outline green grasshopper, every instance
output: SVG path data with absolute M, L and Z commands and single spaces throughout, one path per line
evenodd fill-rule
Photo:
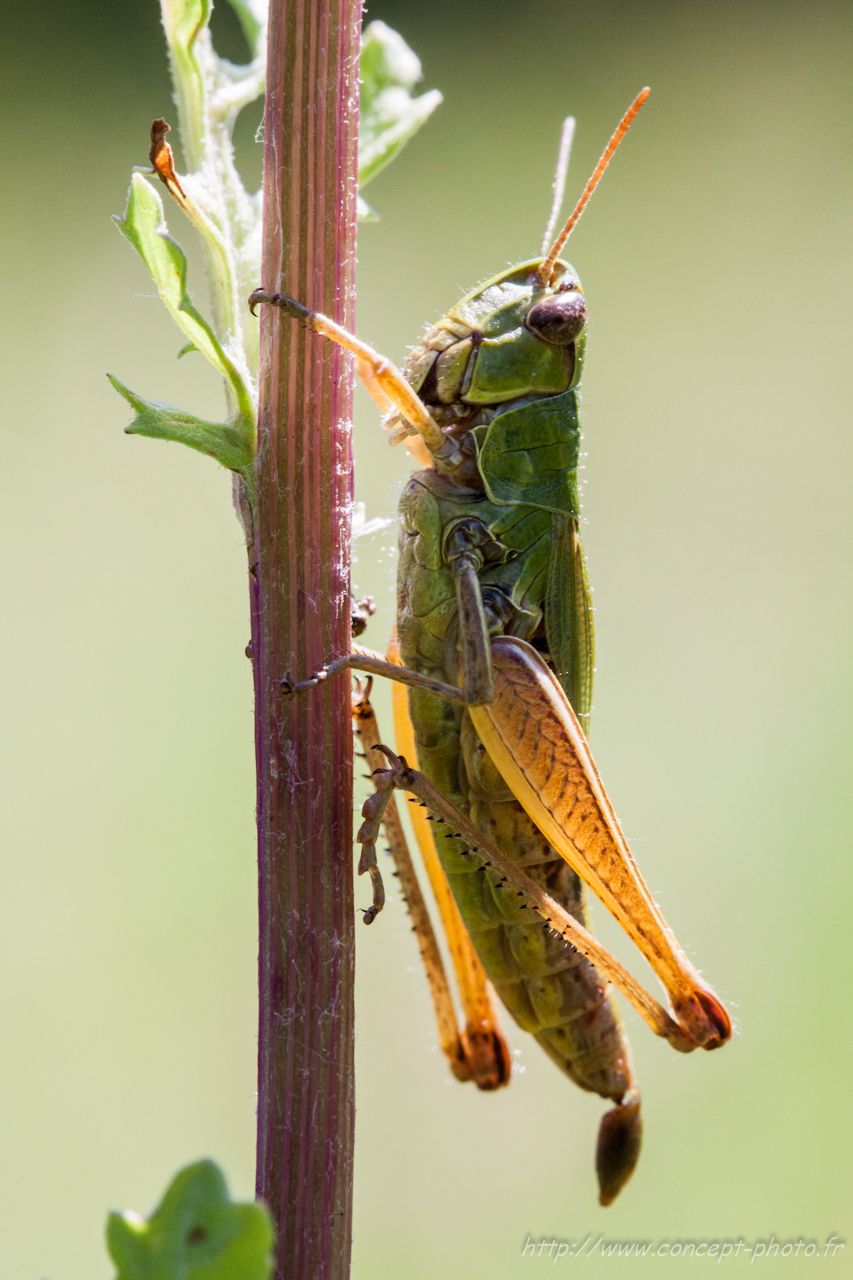
M 389 361 L 321 315 L 282 295 L 256 290 L 249 303 L 269 302 L 355 354 L 359 374 L 385 414 L 393 443 L 404 438 L 423 468 L 411 476 L 400 503 L 397 641 L 386 659 L 358 646 L 301 684 L 284 683 L 294 693 L 349 667 L 394 679 L 398 755 L 381 745 L 367 690 L 358 690 L 354 715 L 376 789 L 363 808 L 361 871 L 369 871 L 375 888 L 368 924 L 385 901 L 374 846 L 383 822 L 427 968 L 443 1047 L 455 1076 L 491 1090 L 509 1082 L 509 1058 L 490 999 L 490 982 L 508 1011 L 576 1084 L 615 1103 L 601 1122 L 596 1160 L 601 1204 L 610 1204 L 635 1168 L 641 1141 L 640 1105 L 627 1039 L 609 983 L 616 985 L 655 1031 L 681 1051 L 718 1047 L 732 1035 L 728 1013 L 682 952 L 640 876 L 586 744 L 593 673 L 592 611 L 579 530 L 577 475 L 580 434 L 578 390 L 584 362 L 586 306 L 578 274 L 558 255 L 648 91 L 644 89 L 626 113 L 566 225 L 543 256 L 506 269 L 465 296 L 414 346 L 401 375 Z M 664 1010 L 587 932 L 584 883 L 595 892 L 643 952 L 668 993 L 671 1011 Z M 408 854 L 393 791 L 410 792 L 415 830 L 445 928 L 465 1018 L 459 1027 L 437 944 Z

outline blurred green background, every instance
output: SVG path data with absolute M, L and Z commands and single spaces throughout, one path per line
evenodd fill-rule
M 576 1090 L 511 1027 L 519 1071 L 508 1092 L 485 1097 L 451 1082 L 439 1054 L 413 940 L 397 901 L 358 943 L 358 1127 L 354 1276 L 505 1280 L 554 1263 L 521 1255 L 525 1239 L 794 1239 L 851 1238 L 819 1274 L 848 1276 L 853 1266 L 850 1171 L 851 622 L 850 241 L 851 9 L 848 3 L 537 0 L 525 4 L 376 1 L 368 12 L 402 31 L 446 101 L 421 135 L 367 193 L 382 220 L 360 230 L 358 331 L 399 362 L 420 331 L 478 279 L 538 250 L 562 115 L 579 118 L 568 196 L 575 197 L 623 109 L 646 82 L 654 92 L 570 245 L 593 315 L 585 383 L 587 545 L 597 604 L 596 756 L 647 877 L 676 932 L 735 1013 L 741 1033 L 723 1053 L 681 1058 L 629 1017 L 646 1110 L 646 1146 L 636 1177 L 611 1210 L 597 1207 L 592 1162 L 601 1102 Z M 69 0 L 0 10 L 5 155 L 2 205 L 3 369 L 2 893 L 0 897 L 0 1274 L 19 1280 L 103 1280 L 111 1274 L 100 1239 L 108 1207 L 150 1208 L 179 1164 L 212 1154 L 241 1196 L 252 1193 L 255 1068 L 255 933 L 251 698 L 244 560 L 226 473 L 186 450 L 121 434 L 129 413 L 103 377 L 111 369 L 140 393 L 218 415 L 222 394 L 201 359 L 174 360 L 182 342 L 108 215 L 122 210 L 131 164 L 145 162 L 150 119 L 173 111 L 155 0 Z M 371 515 L 392 515 L 408 462 L 387 446 L 364 396 L 357 418 L 357 492 Z M 391 614 L 395 540 L 391 529 L 359 547 L 355 581 L 383 605 L 367 636 L 379 648 Z M 592 1258 L 558 1265 L 586 1277 L 634 1266 L 648 1275 L 695 1274 L 708 1262 Z M 240 123 L 242 164 L 258 177 L 257 112 Z M 225 3 L 213 17 L 223 53 L 242 55 Z M 775 1274 L 815 1270 L 803 1253 L 773 1260 Z M 599 910 L 601 933 L 641 972 Z M 192 237 L 173 210 L 171 229 L 188 248 Z

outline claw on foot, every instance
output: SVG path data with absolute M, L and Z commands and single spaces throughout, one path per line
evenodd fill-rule
M 326 679 L 328 672 L 321 670 L 308 679 L 298 682 L 293 681 L 291 672 L 287 672 L 280 680 L 280 688 L 283 697 L 288 699 L 298 693 L 315 687 Z
M 276 306 L 282 309 L 293 318 L 304 321 L 310 318 L 312 312 L 297 301 L 279 293 L 270 293 L 260 288 L 253 291 L 248 300 L 249 308 L 253 316 L 257 315 L 256 309 L 257 305 L 264 303 Z

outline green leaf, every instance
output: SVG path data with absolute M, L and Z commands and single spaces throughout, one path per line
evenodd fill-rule
M 178 326 L 193 345 L 203 353 L 234 389 L 241 416 L 250 422 L 253 418 L 252 400 L 242 378 L 207 322 L 194 306 L 186 287 L 187 261 L 182 248 L 169 236 L 164 217 L 163 205 L 158 191 L 139 173 L 133 175 L 124 218 L 115 217 L 118 228 L 143 259 L 163 301 Z
M 357 195 L 357 216 L 360 221 L 379 221 L 379 214 L 359 195 Z
M 363 186 L 394 158 L 405 144 L 418 130 L 443 99 L 436 89 L 413 99 L 411 89 L 422 77 L 420 61 L 401 36 L 381 21 L 374 21 L 363 32 L 360 65 L 361 79 L 358 175 L 359 187 Z
M 253 451 L 246 433 L 238 426 L 202 420 L 170 404 L 147 400 L 133 392 L 113 375 L 107 374 L 114 387 L 128 402 L 136 412 L 133 422 L 124 430 L 128 433 L 169 440 L 184 444 L 217 460 L 222 466 L 235 471 L 242 471 L 250 465 L 253 459 Z
M 156 1210 L 146 1222 L 133 1213 L 110 1213 L 106 1226 L 107 1249 L 118 1271 L 115 1280 L 268 1280 L 272 1273 L 274 1233 L 270 1214 L 262 1203 L 232 1203 L 222 1174 L 214 1162 L 205 1159 L 182 1170 L 174 1179 Z

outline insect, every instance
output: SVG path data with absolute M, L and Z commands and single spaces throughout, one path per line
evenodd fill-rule
M 358 646 L 287 692 L 301 691 L 347 668 L 394 679 L 398 755 L 380 744 L 367 689 L 359 689 L 354 713 L 376 789 L 363 808 L 361 871 L 370 872 L 374 887 L 372 919 L 385 901 L 374 849 L 383 822 L 430 979 L 441 1043 L 455 1075 L 490 1090 L 508 1083 L 510 1063 L 492 1003 L 490 983 L 513 1018 L 575 1083 L 615 1104 L 602 1118 L 596 1160 L 601 1204 L 610 1204 L 634 1170 L 641 1144 L 640 1104 L 628 1044 L 610 984 L 617 986 L 656 1032 L 681 1051 L 719 1047 L 732 1033 L 723 1004 L 683 954 L 641 878 L 586 743 L 593 674 L 592 613 L 579 528 L 577 478 L 580 432 L 578 397 L 586 340 L 586 305 L 578 274 L 558 255 L 649 90 L 644 90 L 625 114 L 564 228 L 542 255 L 503 271 L 462 298 L 414 347 L 401 375 L 390 362 L 322 316 L 283 296 L 256 289 L 249 303 L 271 303 L 355 354 L 358 372 L 384 412 L 393 443 L 404 438 L 420 464 L 401 495 L 397 638 L 386 659 Z M 586 931 L 585 884 L 601 899 L 647 958 L 670 998 L 667 1012 Z M 447 936 L 465 1016 L 459 1026 L 437 945 L 406 848 L 393 794 L 409 792 L 413 821 Z

